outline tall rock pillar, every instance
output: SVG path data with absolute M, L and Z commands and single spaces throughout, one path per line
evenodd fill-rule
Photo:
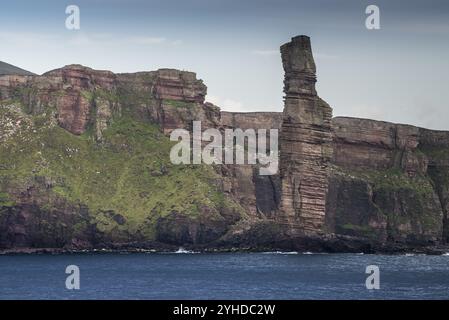
M 280 140 L 280 170 L 282 185 L 280 221 L 288 224 L 292 231 L 307 235 L 320 234 L 323 230 L 326 206 L 326 198 L 328 187 L 328 166 L 332 156 L 331 135 L 331 127 L 332 109 L 328 104 L 318 97 L 315 89 L 316 77 L 316 70 L 309 37 L 305 36 L 296 36 L 288 43 L 281 46 L 281 51 L 283 66 L 285 72 L 284 85 L 284 102 L 283 119 Z

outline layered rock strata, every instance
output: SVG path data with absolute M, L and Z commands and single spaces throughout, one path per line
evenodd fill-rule
M 318 97 L 315 89 L 316 75 L 316 69 L 312 54 L 310 39 L 305 36 L 297 36 L 281 47 L 282 60 L 285 73 L 284 86 L 285 95 L 282 127 L 280 141 L 280 168 L 282 188 L 282 195 L 280 219 L 285 221 L 291 229 L 308 234 L 321 234 L 325 222 L 326 206 L 326 198 L 328 187 L 328 169 L 332 154 L 332 143 L 331 126 L 332 110 L 327 103 Z
M 439 196 L 443 182 L 434 180 L 445 176 L 447 168 L 439 162 L 439 158 L 432 154 L 432 149 L 439 148 L 439 152 L 447 152 L 447 147 L 439 139 L 433 140 L 433 135 L 438 133 L 407 125 L 403 125 L 365 119 L 347 118 L 333 118 L 333 154 L 326 214 L 326 228 L 329 233 L 359 238 L 383 244 L 406 243 L 417 245 L 434 244 L 444 242 L 444 200 L 448 196 Z

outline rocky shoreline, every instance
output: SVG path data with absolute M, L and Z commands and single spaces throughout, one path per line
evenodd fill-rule
M 309 254 L 362 254 L 385 255 L 449 255 L 449 245 L 429 246 L 381 246 L 383 245 L 372 246 L 368 244 L 362 244 L 359 246 L 353 246 L 354 242 L 348 241 L 335 246 L 335 242 L 329 243 L 323 243 L 308 247 L 284 246 L 244 246 L 240 247 L 224 246 L 211 247 L 186 245 L 182 246 L 169 245 L 161 243 L 157 244 L 126 243 L 109 246 L 94 248 L 13 248 L 0 250 L 0 256 L 5 255 L 39 255 L 46 254 L 50 255 L 69 254 L 122 254 L 145 253 L 165 254 L 172 253 L 260 253 Z M 352 245 L 350 249 L 347 244 Z

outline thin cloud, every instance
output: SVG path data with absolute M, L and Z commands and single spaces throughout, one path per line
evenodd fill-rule
M 387 27 L 391 30 L 395 30 L 399 32 L 411 33 L 416 34 L 423 34 L 430 35 L 428 34 L 437 35 L 449 35 L 449 23 L 436 21 L 437 22 L 427 22 L 406 21 L 399 24 Z
M 141 45 L 154 45 L 166 43 L 169 43 L 173 45 L 179 45 L 183 44 L 183 40 L 174 40 L 169 42 L 165 37 L 157 37 L 139 36 L 125 37 L 121 40 L 117 40 L 117 37 L 109 33 L 93 33 L 75 32 L 68 34 L 51 34 L 41 33 L 19 32 L 0 32 L 0 40 L 4 43 L 8 43 L 19 46 L 29 47 L 47 45 L 56 45 L 64 42 L 67 44 L 75 46 L 104 45 L 124 45 L 128 44 Z
M 253 54 L 261 56 L 278 56 L 280 54 L 279 50 L 255 50 L 251 52 L 253 53 Z
M 207 97 L 207 101 L 212 103 L 217 106 L 219 106 L 222 110 L 231 111 L 242 111 L 243 109 L 243 104 L 239 101 L 233 100 L 233 99 L 218 97 L 219 96 L 208 95 Z
M 330 54 L 322 53 L 315 53 L 313 54 L 315 59 L 324 60 L 333 60 L 338 59 L 338 56 Z
M 33 46 L 38 45 L 45 42 L 50 42 L 57 41 L 59 37 L 55 35 L 51 34 L 40 33 L 24 32 L 0 32 L 0 39 L 2 42 L 11 43 L 20 46 Z
M 181 40 L 175 40 L 171 42 L 172 45 L 177 46 L 184 44 L 185 43 Z
M 91 45 L 93 40 L 88 36 L 84 34 L 78 34 L 73 37 L 72 37 L 68 40 L 68 44 L 70 45 L 79 46 Z
M 151 37 L 139 36 L 137 37 L 133 37 L 129 38 L 129 42 L 136 44 L 143 45 L 150 45 L 159 44 L 163 43 L 167 41 L 167 39 L 163 37 Z
M 84 34 L 79 34 L 75 36 L 69 40 L 69 44 L 76 45 L 114 45 L 129 45 L 127 44 L 136 45 L 157 45 L 167 43 L 168 40 L 164 37 L 153 37 L 141 36 L 125 37 L 121 40 L 117 40 L 112 34 L 103 33 L 101 34 L 90 34 L 92 35 Z M 181 44 L 181 40 L 177 40 L 171 43 L 175 45 Z

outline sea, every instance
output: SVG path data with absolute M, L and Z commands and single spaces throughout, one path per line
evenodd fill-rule
M 198 253 L 181 249 L 171 253 L 105 253 L 0 255 L 0 299 L 186 299 L 225 299 L 230 300 L 251 299 L 326 299 L 449 299 L 449 254 L 439 255 L 412 255 L 328 254 L 289 252 L 234 253 Z

